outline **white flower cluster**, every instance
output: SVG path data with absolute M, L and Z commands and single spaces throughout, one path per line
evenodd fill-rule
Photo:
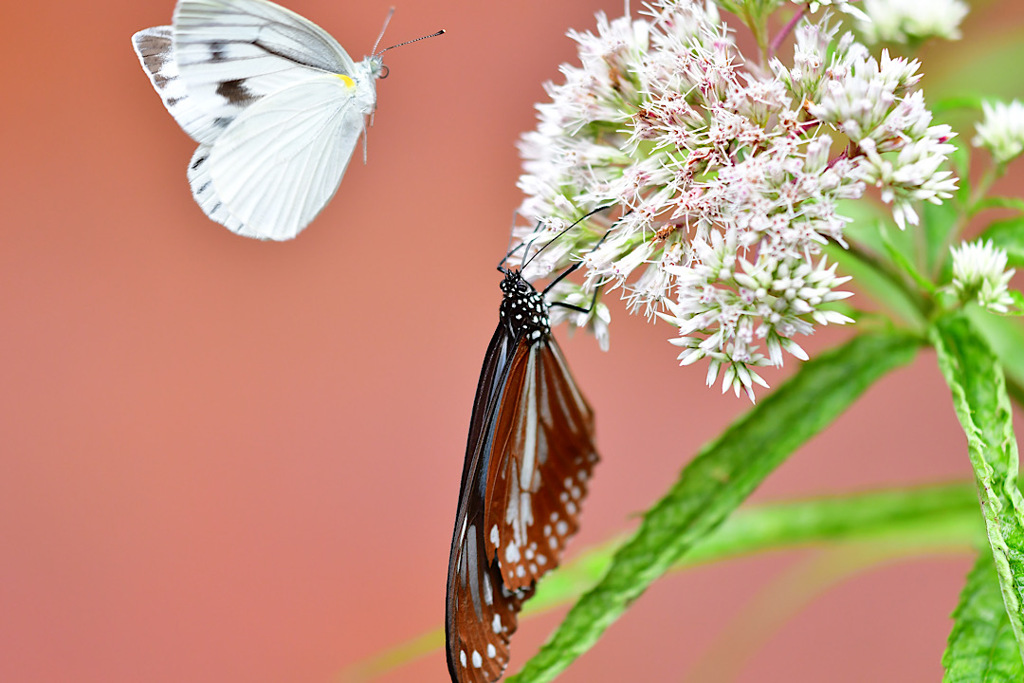
M 952 287 L 962 301 L 974 299 L 981 306 L 997 313 L 1006 314 L 1015 302 L 1008 289 L 1009 282 L 1016 270 L 1006 270 L 1008 256 L 1004 250 L 996 247 L 989 241 L 978 240 L 971 243 L 962 243 L 959 249 L 951 247 L 953 263 L 953 274 Z
M 792 0 L 793 4 L 799 5 L 805 7 L 812 13 L 816 12 L 823 7 L 836 10 L 840 12 L 845 13 L 861 21 L 869 21 L 869 17 L 853 3 L 859 4 L 861 0 Z
M 956 180 L 950 171 L 938 170 L 954 148 L 949 142 L 954 134 L 948 125 L 931 126 L 932 114 L 925 106 L 922 92 L 909 90 L 920 80 L 919 62 L 890 57 L 884 50 L 879 61 L 872 57 L 864 46 L 853 41 L 848 33 L 840 42 L 840 49 L 829 69 L 829 78 L 815 82 L 817 99 L 810 96 L 807 111 L 815 119 L 846 135 L 857 148 L 852 155 L 858 159 L 857 176 L 880 190 L 883 201 L 893 204 L 894 218 L 901 229 L 908 223 L 916 225 L 919 219 L 912 203 L 923 200 L 940 203 L 956 189 Z M 806 24 L 797 31 L 798 50 L 801 42 L 813 43 L 821 41 L 813 26 Z M 773 69 L 786 83 L 805 85 L 775 59 Z
M 580 67 L 563 65 L 564 84 L 546 86 L 552 101 L 538 105 L 540 124 L 521 141 L 524 171 L 519 184 L 527 196 L 519 211 L 537 225 L 518 229 L 516 236 L 542 250 L 526 274 L 536 280 L 581 259 L 586 273 L 585 291 L 621 289 L 632 310 L 658 315 L 679 327 L 682 364 L 709 358 L 709 384 L 722 376 L 723 386 L 752 395 L 753 383 L 764 384 L 752 368 L 783 363 L 783 350 L 801 359 L 806 357 L 793 337 L 811 333 L 816 325 L 850 322 L 848 318 L 823 305 L 850 295 L 835 288 L 845 282 L 820 253 L 829 240 L 841 244 L 847 219 L 836 211 L 841 200 L 861 197 L 867 183 L 878 188 L 900 224 L 917 221 L 911 202 L 949 197 L 956 180 L 939 169 L 951 149 L 949 127 L 933 126 L 922 96 L 911 89 L 918 80 L 917 63 L 883 56 L 877 61 L 849 33 L 838 40 L 826 20 L 799 25 L 792 64 L 773 59 L 767 67 L 749 66 L 713 7 L 690 0 L 661 0 L 644 19 L 597 17 L 597 33 L 569 33 L 579 45 Z M 591 219 L 563 235 L 561 231 L 581 216 L 608 205 L 618 208 L 607 218 Z M 602 329 L 607 323 L 607 310 L 598 306 L 590 317 L 576 316 L 572 322 Z
M 1017 100 L 1010 103 L 998 102 L 993 103 L 983 102 L 984 119 L 976 126 L 977 134 L 973 141 L 974 145 L 988 149 L 996 163 L 1005 164 L 1020 155 L 1024 149 L 1024 104 Z
M 857 23 L 862 34 L 869 43 L 897 43 L 914 45 L 932 37 L 954 40 L 960 38 L 959 24 L 968 12 L 968 6 L 960 0 L 863 0 L 863 11 L 868 16 Z

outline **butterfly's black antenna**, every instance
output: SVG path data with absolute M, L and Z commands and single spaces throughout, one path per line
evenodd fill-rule
M 379 56 L 385 52 L 399 47 L 442 35 L 446 33 L 446 29 L 441 29 L 435 33 L 390 46 L 374 53 L 375 56 Z
M 601 211 L 611 208 L 615 205 L 613 204 L 601 207 L 599 207 L 589 212 L 561 231 L 549 240 L 545 245 L 540 248 L 522 264 L 522 269 L 527 266 L 545 249 L 553 243 L 553 242 L 586 219 Z
M 594 308 L 601 286 L 599 285 L 594 291 L 590 304 L 587 308 L 559 301 L 551 302 L 549 306 L 557 306 L 589 315 Z M 584 262 L 578 261 L 561 273 L 545 287 L 542 294 L 545 294 L 560 281 L 579 268 Z M 610 228 L 597 242 L 588 254 L 596 250 L 610 233 Z
M 574 263 L 563 271 L 545 287 L 542 293 L 545 293 L 562 280 L 569 275 L 574 272 L 584 264 L 582 260 Z M 588 254 L 596 251 L 608 236 L 612 230 L 607 230 L 590 250 Z M 550 305 L 557 305 L 575 309 L 584 312 L 588 312 L 589 310 L 558 302 L 555 302 Z
M 527 259 L 523 260 L 520 270 L 526 267 L 544 249 L 560 237 L 580 223 L 596 213 L 609 208 L 615 205 L 607 205 L 609 206 L 600 207 L 589 212 L 561 231 L 547 242 L 544 246 Z M 525 247 L 524 253 L 528 255 L 533 244 L 540 235 L 536 235 L 527 242 L 521 242 L 513 248 L 507 251 L 506 255 L 497 266 L 498 272 L 505 272 L 504 265 L 509 258 L 523 247 Z M 514 214 L 513 224 L 518 213 L 518 209 Z M 513 238 L 510 235 L 510 243 Z M 603 242 L 604 237 L 600 238 Z M 600 245 L 600 241 L 596 244 Z

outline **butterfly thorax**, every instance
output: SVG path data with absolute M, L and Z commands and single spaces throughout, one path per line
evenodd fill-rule
M 376 108 L 376 81 L 386 71 L 380 56 L 370 56 L 355 64 L 351 75 L 338 74 L 338 76 L 352 92 L 355 106 L 362 114 L 371 114 Z
M 550 334 L 550 322 L 547 305 L 542 296 L 531 284 L 524 279 L 519 270 L 507 270 L 500 286 L 504 296 L 500 308 L 500 319 L 514 338 L 525 338 L 531 345 Z

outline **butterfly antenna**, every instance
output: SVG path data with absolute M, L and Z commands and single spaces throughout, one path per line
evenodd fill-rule
M 382 39 L 385 32 L 395 11 L 395 6 L 390 7 L 383 26 L 381 31 L 377 39 L 374 44 L 371 54 L 377 55 L 376 51 L 379 44 Z
M 581 260 L 574 263 L 563 271 L 553 280 L 547 285 L 543 291 L 544 294 L 566 277 L 578 269 L 583 265 L 583 261 Z M 608 229 L 587 253 L 588 255 L 596 251 L 608 236 L 612 230 Z M 557 305 L 585 312 L 589 312 L 590 309 L 585 309 L 568 304 L 556 302 L 550 305 Z M 593 300 L 590 306 L 593 307 Z M 595 300 L 597 293 L 595 290 Z
M 442 35 L 446 33 L 446 29 L 442 29 L 432 34 L 428 35 L 387 47 L 375 53 L 375 56 L 379 56 L 385 52 L 393 49 L 399 47 Z
M 523 243 L 518 244 L 515 248 L 510 248 L 514 237 L 515 224 L 519 215 L 518 209 L 513 210 L 513 218 L 511 222 L 512 228 L 506 248 L 506 253 L 502 260 L 498 263 L 497 270 L 500 272 L 505 272 L 504 267 L 505 264 L 510 257 L 523 246 Z
M 614 204 L 596 208 L 583 216 L 567 227 L 562 230 L 541 247 L 521 265 L 524 268 L 530 264 L 539 254 L 556 240 L 588 218 L 599 212 L 613 207 Z

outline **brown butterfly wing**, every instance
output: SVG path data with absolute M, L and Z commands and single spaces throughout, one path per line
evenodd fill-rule
M 579 506 L 598 456 L 594 444 L 593 413 L 577 388 L 558 347 L 550 335 L 547 308 L 541 296 L 515 271 L 505 272 L 501 320 L 488 348 L 476 393 L 449 564 L 446 609 L 447 664 L 453 683 L 486 683 L 499 680 L 509 660 L 509 638 L 516 628 L 517 614 L 523 602 L 532 595 L 536 580 L 557 565 L 567 540 L 578 528 Z
M 453 683 L 487 683 L 500 679 L 509 661 L 509 639 L 517 625 L 517 614 L 523 601 L 533 590 L 510 591 L 504 586 L 498 565 L 487 559 L 483 534 L 484 477 L 491 455 L 495 407 L 499 403 L 509 367 L 510 356 L 517 348 L 517 340 L 500 324 L 488 347 L 478 385 L 471 422 L 455 528 L 450 555 L 446 603 L 446 646 L 448 667 Z
M 558 564 L 568 539 L 579 529 L 578 516 L 591 474 L 598 457 L 594 443 L 594 414 L 578 389 L 555 341 L 550 337 L 530 345 L 520 343 L 511 361 L 504 393 L 497 408 L 485 498 L 484 531 L 488 559 L 497 559 L 505 585 L 512 590 L 525 589 Z
M 446 630 L 448 667 L 453 681 L 460 683 L 486 683 L 497 681 L 503 673 L 509 661 L 509 640 L 517 625 L 517 615 L 523 601 L 532 594 L 532 588 L 521 591 L 510 591 L 503 585 L 501 573 L 497 563 L 487 561 L 485 553 L 482 522 L 483 513 L 472 499 L 463 526 L 454 539 L 449 577 Z

